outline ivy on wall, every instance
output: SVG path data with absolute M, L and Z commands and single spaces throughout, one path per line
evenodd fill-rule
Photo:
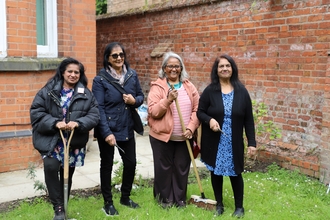
M 96 15 L 106 14 L 107 12 L 107 0 L 96 0 Z

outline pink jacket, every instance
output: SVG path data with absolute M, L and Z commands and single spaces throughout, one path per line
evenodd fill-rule
M 173 130 L 173 119 L 172 110 L 169 105 L 175 105 L 175 101 L 173 102 L 168 101 L 167 96 L 169 89 L 167 83 L 166 78 L 163 79 L 159 78 L 157 80 L 151 83 L 150 91 L 148 95 L 148 122 L 150 129 L 149 134 L 153 137 L 164 142 L 168 142 L 170 138 L 171 134 Z M 186 127 L 190 129 L 193 133 L 199 126 L 199 121 L 196 115 L 199 99 L 199 94 L 195 86 L 189 81 L 187 80 L 182 83 L 190 99 L 192 104 L 191 115 L 189 123 Z

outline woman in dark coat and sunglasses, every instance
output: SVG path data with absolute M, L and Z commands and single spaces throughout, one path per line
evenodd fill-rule
M 136 209 L 140 206 L 130 199 L 130 195 L 135 174 L 136 166 L 136 147 L 131 110 L 131 107 L 136 108 L 143 104 L 144 96 L 135 70 L 131 69 L 128 64 L 126 54 L 123 46 L 117 42 L 113 42 L 106 46 L 104 53 L 103 67 L 94 79 L 92 89 L 93 92 L 99 105 L 100 116 L 101 120 L 95 130 L 94 134 L 97 139 L 99 147 L 101 160 L 100 170 L 101 184 L 101 189 L 104 200 L 104 204 L 103 211 L 108 215 L 118 215 L 118 212 L 114 206 L 112 197 L 111 186 L 111 176 L 113 164 L 114 152 L 114 147 L 118 146 L 123 150 L 119 150 L 123 163 L 123 172 L 120 204 Z M 112 84 L 108 80 L 122 87 L 127 93 L 123 94 Z

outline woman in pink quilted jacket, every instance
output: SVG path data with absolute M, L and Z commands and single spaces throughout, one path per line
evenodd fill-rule
M 154 167 L 154 196 L 157 200 L 164 208 L 172 206 L 182 207 L 186 207 L 186 195 L 189 170 L 191 161 L 187 147 L 186 140 L 188 139 L 192 142 L 192 138 L 194 131 L 198 128 L 199 124 L 196 114 L 198 106 L 199 94 L 194 85 L 190 82 L 181 57 L 173 52 L 169 52 L 164 55 L 161 69 L 159 71 L 159 77 L 156 81 L 152 82 L 148 98 L 148 121 L 150 128 L 149 136 L 151 145 L 153 151 Z M 175 99 L 177 99 L 179 104 L 183 120 L 186 128 L 185 132 L 182 131 L 179 114 L 176 108 Z

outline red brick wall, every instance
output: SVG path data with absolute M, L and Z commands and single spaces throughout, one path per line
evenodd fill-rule
M 30 129 L 31 128 L 30 124 L 29 111 L 32 100 L 37 90 L 41 88 L 50 77 L 51 73 L 14 72 L 13 72 L 0 72 L 0 128 L 0 132 L 4 133 L 21 131 Z M 34 162 L 40 160 L 39 153 L 33 148 L 31 137 L 17 137 L 15 138 L 8 138 L 0 139 L 0 172 L 10 171 L 23 169 L 27 167 L 29 162 Z
M 322 144 L 322 152 L 320 155 L 320 160 L 322 161 L 321 165 L 320 174 L 322 177 L 325 176 L 328 183 L 330 182 L 329 174 L 330 170 L 330 143 L 329 139 L 330 135 L 330 86 L 330 51 L 328 51 L 328 55 L 326 71 L 326 76 L 324 90 L 324 104 L 322 108 L 322 112 L 323 116 L 322 125 L 323 129 L 322 130 L 321 140 Z
M 19 124 L 15 126 L 0 126 L 0 132 L 4 132 L 20 130 L 29 129 L 30 125 L 29 111 L 32 100 L 38 89 L 40 89 L 51 76 L 54 73 L 47 72 L 43 73 L 27 72 L 0 72 L 0 108 L 1 112 L 0 119 L 0 125 L 9 124 Z
M 22 137 L 18 138 L 9 138 L 0 140 L 1 147 L 0 148 L 1 152 L 0 153 L 0 173 L 5 172 L 26 169 L 28 166 L 29 162 L 35 162 L 40 163 L 41 161 L 39 153 L 35 150 L 32 145 L 32 141 L 31 137 Z
M 36 29 L 36 6 L 35 2 L 31 3 L 31 1 L 27 0 L 18 1 L 14 0 L 6 0 L 7 14 L 7 38 L 8 48 L 7 52 L 8 56 L 15 57 L 35 57 L 37 56 Z
M 109 15 L 100 17 L 97 21 L 97 68 L 101 68 L 103 50 L 106 44 L 112 41 L 121 41 L 127 50 L 129 61 L 139 74 L 145 94 L 147 95 L 150 81 L 156 79 L 162 58 L 150 57 L 151 52 L 161 43 L 170 42 L 169 50 L 176 52 L 182 56 L 192 81 L 198 88 L 201 93 L 208 83 L 211 67 L 215 57 L 222 53 L 227 53 L 235 58 L 239 67 L 239 77 L 246 85 L 253 99 L 266 103 L 269 107 L 269 119 L 275 122 L 282 130 L 283 136 L 276 146 L 266 148 L 285 162 L 287 168 L 302 168 L 312 170 L 309 174 L 319 178 L 320 152 L 327 144 L 326 137 L 321 138 L 323 132 L 329 130 L 329 123 L 323 123 L 330 111 L 325 103 L 326 93 L 326 71 L 328 63 L 328 51 L 330 47 L 330 23 L 329 0 L 286 0 L 258 1 L 251 7 L 252 1 L 238 0 L 235 1 L 213 1 L 211 5 L 202 1 L 183 1 L 181 6 L 157 8 L 153 11 L 113 17 Z M 305 162 L 303 164 L 291 160 L 283 159 L 287 157 Z M 326 171 L 326 177 L 330 182 L 330 173 Z
M 58 58 L 70 56 L 76 58 L 84 64 L 86 68 L 86 73 L 89 80 L 89 87 L 91 87 L 93 77 L 95 76 L 96 62 L 96 50 L 95 1 L 83 0 L 57 0 L 58 14 Z M 31 130 L 29 114 L 29 109 L 34 97 L 37 92 L 55 72 L 55 71 L 43 71 L 33 72 L 29 71 L 13 72 L 6 72 L 0 71 L 0 131 L 3 135 L 8 132 L 17 132 Z M 36 58 L 37 54 L 36 37 L 36 7 L 35 2 L 20 0 L 22 1 L 6 0 L 7 22 L 7 40 L 8 48 L 7 53 L 9 58 L 13 57 Z M 18 137 L 14 138 L 8 138 L 0 139 L 0 172 L 4 172 L 28 168 L 28 162 L 33 162 L 40 161 L 39 153 L 33 148 L 30 136 L 26 137 Z
M 95 1 L 83 0 L 59 0 L 57 5 L 58 9 L 58 26 L 59 48 L 59 57 L 64 57 L 71 56 L 76 58 L 83 63 L 86 69 L 86 73 L 89 80 L 88 86 L 91 88 L 92 80 L 96 74 L 95 72 L 96 66 L 96 28 L 95 13 L 96 15 Z

